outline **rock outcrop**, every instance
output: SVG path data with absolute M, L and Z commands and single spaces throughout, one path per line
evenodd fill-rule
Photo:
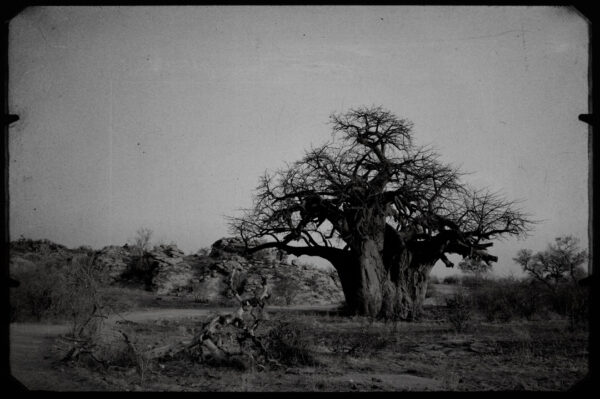
M 120 246 L 112 245 L 103 248 L 96 252 L 96 257 L 95 261 L 105 272 L 110 282 L 117 282 L 128 269 L 134 259 L 134 255 L 131 248 L 128 246 Z
M 343 300 L 343 294 L 336 273 L 323 270 L 304 264 L 300 264 L 296 259 L 289 265 L 287 255 L 273 249 L 263 250 L 252 256 L 244 257 L 244 246 L 242 240 L 238 238 L 225 237 L 215 242 L 211 248 L 210 257 L 213 262 L 206 272 L 214 271 L 216 276 L 220 275 L 222 280 L 220 287 L 227 287 L 227 279 L 235 268 L 244 275 L 243 290 L 244 295 L 251 295 L 262 286 L 261 280 L 266 277 L 273 285 L 273 300 L 279 304 L 323 304 L 338 303 Z
M 154 248 L 148 255 L 151 270 L 153 274 L 152 283 L 152 287 L 155 292 L 160 295 L 170 294 L 190 285 L 191 281 L 194 276 L 192 268 L 184 259 L 185 253 L 179 249 L 176 245 L 161 245 Z
M 41 240 L 20 239 L 10 243 L 9 250 L 9 273 L 11 277 L 17 277 L 22 274 L 35 273 L 36 270 L 49 267 L 61 267 L 69 262 L 75 254 L 80 253 L 78 250 L 70 250 L 63 245 L 57 244 L 45 239 Z
M 229 289 L 231 279 L 235 278 L 239 294 L 251 296 L 261 287 L 263 278 L 268 278 L 273 288 L 272 297 L 269 303 L 282 305 L 289 304 L 334 304 L 343 301 L 343 294 L 336 274 L 300 263 L 296 260 L 289 264 L 285 253 L 272 249 L 264 250 L 247 256 L 242 239 L 226 237 L 214 242 L 207 257 L 206 252 L 187 255 L 175 245 L 161 245 L 148 252 L 144 258 L 147 276 L 146 287 L 159 295 L 177 296 L 201 303 L 226 303 L 232 299 L 235 294 Z M 86 247 L 72 249 L 47 241 L 20 240 L 11 244 L 10 272 L 32 270 L 36 267 L 52 264 L 67 265 L 72 257 L 84 253 L 94 256 L 96 264 L 104 271 L 109 283 L 128 283 L 132 271 L 140 260 L 139 252 L 133 247 L 127 245 L 121 246 L 111 245 L 96 251 Z
M 212 244 L 209 256 L 218 259 L 227 259 L 236 256 L 248 259 L 257 260 L 261 260 L 270 263 L 283 263 L 287 262 L 287 255 L 283 252 L 273 248 L 265 249 L 249 254 L 245 253 L 246 248 L 242 239 L 237 237 L 223 237 Z M 263 242 L 256 240 L 252 240 L 250 244 L 252 247 L 260 244 Z

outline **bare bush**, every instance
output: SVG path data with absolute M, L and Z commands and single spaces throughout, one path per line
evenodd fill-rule
M 61 290 L 58 313 L 70 321 L 70 333 L 63 337 L 63 341 L 67 343 L 66 354 L 62 361 L 78 361 L 85 360 L 92 361 L 106 367 L 105 361 L 96 357 L 97 344 L 108 310 L 104 304 L 104 300 L 100 290 L 106 282 L 105 277 L 99 267 L 95 262 L 95 256 L 79 255 L 74 257 L 68 265 L 62 270 L 61 279 L 62 284 L 57 288 Z
M 299 291 L 298 283 L 293 279 L 289 276 L 283 273 L 277 273 L 278 282 L 274 285 L 273 294 L 278 297 L 282 299 L 287 306 L 292 305 Z
M 269 365 L 279 365 L 266 348 L 264 340 L 257 336 L 256 331 L 258 327 L 265 319 L 264 308 L 271 295 L 271 288 L 266 277 L 262 278 L 262 287 L 250 298 L 242 298 L 232 282 L 236 280 L 234 275 L 230 280 L 230 289 L 234 292 L 239 307 L 231 313 L 216 315 L 212 317 L 200 327 L 189 344 L 180 343 L 173 346 L 165 347 L 148 354 L 149 358 L 180 357 L 190 358 L 208 364 L 240 367 L 244 369 L 248 367 L 264 369 Z M 232 273 L 238 272 L 235 268 Z
M 93 254 L 80 254 L 74 256 L 69 260 L 58 261 L 52 258 L 42 263 L 32 270 L 15 273 L 15 277 L 22 283 L 19 287 L 11 291 L 10 299 L 11 309 L 11 320 L 16 321 L 36 320 L 61 321 L 71 321 L 71 332 L 74 336 L 91 335 L 97 328 L 97 324 L 101 322 L 101 316 L 104 310 L 103 300 L 100 290 L 106 283 L 105 277 L 99 267 L 94 264 L 95 258 Z
M 131 338 L 127 334 L 122 331 L 120 331 L 128 347 L 128 356 L 132 364 L 135 365 L 136 370 L 140 378 L 140 384 L 143 385 L 147 374 L 151 369 L 152 362 L 152 358 L 146 353 L 140 350 Z
M 453 296 L 446 299 L 447 319 L 449 321 L 456 332 L 463 332 L 469 327 L 472 314 L 472 303 L 471 298 L 462 290 L 458 290 Z
M 315 365 L 316 361 L 311 354 L 309 349 L 310 343 L 304 336 L 301 329 L 294 323 L 288 320 L 279 320 L 269 331 L 265 339 L 265 346 L 271 356 L 281 364 L 290 366 L 297 365 Z
M 21 285 L 17 288 L 11 289 L 10 294 L 10 321 L 23 321 L 34 320 L 39 321 L 56 317 L 56 310 L 57 304 L 61 302 L 61 295 L 63 291 L 59 288 L 64 283 L 56 267 L 45 267 L 41 266 L 34 270 L 30 270 L 17 273 L 13 273 L 13 277 L 17 279 Z
M 534 315 L 539 314 L 543 311 L 540 300 L 540 293 L 538 287 L 529 280 L 518 280 L 511 277 L 494 280 L 485 280 L 472 287 L 471 293 L 475 308 L 483 314 L 487 321 L 496 321 L 507 322 L 515 318 L 522 318 L 531 319 Z
M 353 334 L 339 335 L 332 341 L 332 348 L 333 352 L 352 357 L 359 357 L 374 356 L 381 350 L 392 347 L 396 342 L 397 325 L 394 323 L 390 329 L 374 329 L 370 323 L 361 326 L 361 328 L 351 333 Z
M 100 289 L 102 285 L 106 283 L 105 278 L 98 266 L 94 262 L 94 256 L 81 255 L 73 258 L 69 266 L 64 269 L 64 291 L 61 297 L 62 301 L 60 305 L 62 308 L 61 313 L 68 315 L 71 319 L 71 332 L 74 337 L 92 337 L 101 327 L 102 321 L 106 317 L 104 304 Z
M 135 236 L 132 241 L 132 246 L 134 250 L 134 254 L 135 258 L 132 263 L 130 273 L 133 276 L 145 279 L 150 270 L 150 263 L 148 258 L 148 254 L 151 249 L 151 238 L 153 234 L 153 230 L 146 228 L 139 228 L 137 231 Z
M 472 289 L 479 287 L 485 284 L 486 280 L 481 274 L 476 274 L 472 275 L 466 275 L 462 276 L 460 280 L 460 284 L 464 287 L 466 287 Z
M 460 284 L 460 279 L 459 277 L 455 275 L 450 275 L 452 276 L 447 276 L 443 279 L 443 283 L 446 284 L 452 285 L 456 285 Z

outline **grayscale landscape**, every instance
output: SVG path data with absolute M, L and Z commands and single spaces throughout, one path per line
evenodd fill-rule
M 10 256 L 10 373 L 28 389 L 50 391 L 300 391 L 304 392 L 437 391 L 567 391 L 588 376 L 589 301 L 590 281 L 588 167 L 588 126 L 577 117 L 588 112 L 588 23 L 575 9 L 566 7 L 410 6 L 233 6 L 63 7 L 28 7 L 9 23 L 9 109 L 20 118 L 9 128 Z

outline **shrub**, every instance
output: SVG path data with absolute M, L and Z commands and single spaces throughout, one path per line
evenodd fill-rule
M 64 291 L 61 296 L 62 302 L 58 310 L 60 314 L 69 317 L 71 321 L 72 333 L 75 336 L 88 336 L 92 335 L 99 329 L 102 322 L 104 309 L 103 301 L 100 291 L 101 286 L 106 284 L 105 276 L 102 272 L 98 265 L 94 264 L 94 257 L 84 255 L 74 257 L 69 265 L 64 270 L 63 278 L 64 280 Z
M 447 319 L 451 324 L 455 331 L 460 332 L 465 331 L 468 327 L 471 319 L 472 307 L 472 303 L 471 298 L 462 290 L 460 290 L 452 296 L 446 299 L 446 306 L 447 310 L 446 315 Z
M 279 280 L 275 285 L 273 289 L 274 294 L 283 300 L 285 304 L 289 306 L 289 305 L 293 304 L 294 300 L 299 292 L 298 283 L 288 276 L 280 272 L 277 276 Z
M 124 273 L 123 278 L 144 283 L 148 286 L 150 286 L 155 266 L 151 260 L 149 254 L 152 247 L 151 240 L 153 233 L 152 229 L 145 228 L 141 228 L 136 231 L 136 235 L 131 241 L 131 260 L 129 263 L 128 268 Z
M 572 286 L 569 292 L 569 303 L 568 312 L 570 324 L 570 328 L 574 329 L 578 324 L 586 322 L 589 318 L 589 292 L 586 287 Z
M 10 292 L 11 321 L 44 320 L 53 320 L 70 321 L 73 336 L 92 335 L 97 329 L 101 321 L 101 313 L 103 309 L 103 302 L 100 292 L 100 287 L 106 283 L 100 269 L 94 263 L 94 257 L 86 255 L 76 255 L 71 260 L 61 263 L 51 262 L 40 264 L 36 269 L 14 274 L 22 284 Z
M 474 302 L 477 309 L 483 314 L 487 321 L 493 321 L 498 320 L 507 321 L 511 319 L 513 315 L 512 311 L 508 306 L 507 293 L 502 285 L 496 281 L 491 281 L 484 286 L 481 286 L 472 292 Z
M 530 280 L 520 280 L 511 277 L 495 280 L 484 280 L 472 288 L 472 295 L 475 307 L 483 314 L 487 321 L 498 321 L 507 322 L 515 318 L 522 318 L 531 319 L 535 314 L 539 314 L 542 310 L 540 299 L 540 291 L 536 284 Z
M 278 320 L 273 327 L 268 332 L 265 339 L 263 341 L 270 356 L 282 364 L 290 366 L 297 365 L 315 365 L 316 361 L 310 352 L 309 347 L 309 341 L 304 336 L 301 328 L 295 323 L 288 320 Z
M 476 274 L 474 275 L 466 275 L 462 276 L 461 281 L 461 285 L 465 287 L 471 288 L 471 289 L 479 287 L 485 284 L 486 280 L 482 275 L 478 275 Z
M 446 276 L 443 280 L 443 283 L 446 284 L 453 285 L 457 285 L 460 283 L 460 279 L 458 276 L 454 275 L 450 276 Z
M 24 238 L 22 235 L 19 239 L 10 243 L 10 250 L 15 252 L 28 253 L 36 253 L 42 255 L 47 255 L 52 254 L 58 252 L 63 253 L 67 251 L 66 247 L 60 244 L 53 243 L 53 242 L 47 239 L 35 240 Z
M 569 327 L 572 329 L 588 320 L 589 314 L 589 292 L 587 288 L 569 283 L 565 283 L 557 286 L 551 295 L 546 296 L 547 305 L 550 309 L 560 315 L 568 318 L 569 322 Z
M 20 283 L 19 287 L 10 289 L 10 321 L 26 321 L 31 320 L 40 321 L 48 318 L 52 318 L 56 313 L 56 309 L 61 301 L 62 289 L 63 282 L 59 270 L 55 267 L 46 267 L 42 266 L 35 269 L 21 272 L 13 275 Z
M 365 357 L 374 356 L 380 351 L 384 349 L 389 348 L 396 344 L 396 324 L 394 323 L 390 329 L 386 330 L 378 328 L 373 328 L 372 324 L 363 325 L 360 329 L 353 331 L 349 334 L 341 334 L 336 336 L 331 343 L 333 352 L 353 357 Z
M 73 252 L 81 254 L 90 255 L 90 256 L 95 252 L 93 248 L 89 246 L 85 245 L 82 245 L 77 248 L 73 250 Z

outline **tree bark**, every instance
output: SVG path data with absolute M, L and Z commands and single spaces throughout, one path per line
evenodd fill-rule
M 379 317 L 387 319 L 413 320 L 419 317 L 425 299 L 429 277 L 433 264 L 429 263 L 418 264 L 413 261 L 418 259 L 408 249 L 404 249 L 394 260 L 394 264 L 386 267 L 381 257 L 374 255 L 371 243 L 366 243 L 364 248 L 369 250 L 357 259 L 350 263 L 346 263 L 343 267 L 337 267 L 338 273 L 346 301 L 347 307 L 350 313 L 372 317 Z
M 384 298 L 380 314 L 380 316 L 387 319 L 404 320 L 415 320 L 420 316 L 426 295 L 429 276 L 429 274 L 434 264 L 416 264 L 407 260 L 414 257 L 408 250 L 401 256 L 405 259 L 394 266 L 398 270 L 390 270 L 384 283 Z
M 426 245 L 417 244 L 411 246 L 406 244 L 395 231 L 386 228 L 385 235 L 378 235 L 374 238 L 368 238 L 363 240 L 345 261 L 339 264 L 334 263 L 339 275 L 347 306 L 351 313 L 374 317 L 379 317 L 388 319 L 413 320 L 419 317 L 421 313 L 426 294 L 430 271 L 441 254 L 439 243 Z
M 361 314 L 369 316 L 377 316 L 382 306 L 382 279 L 384 272 L 384 264 L 377 243 L 372 239 L 367 239 L 362 243 L 357 261 L 358 265 L 358 288 L 356 294 L 356 300 L 358 307 L 356 311 Z

